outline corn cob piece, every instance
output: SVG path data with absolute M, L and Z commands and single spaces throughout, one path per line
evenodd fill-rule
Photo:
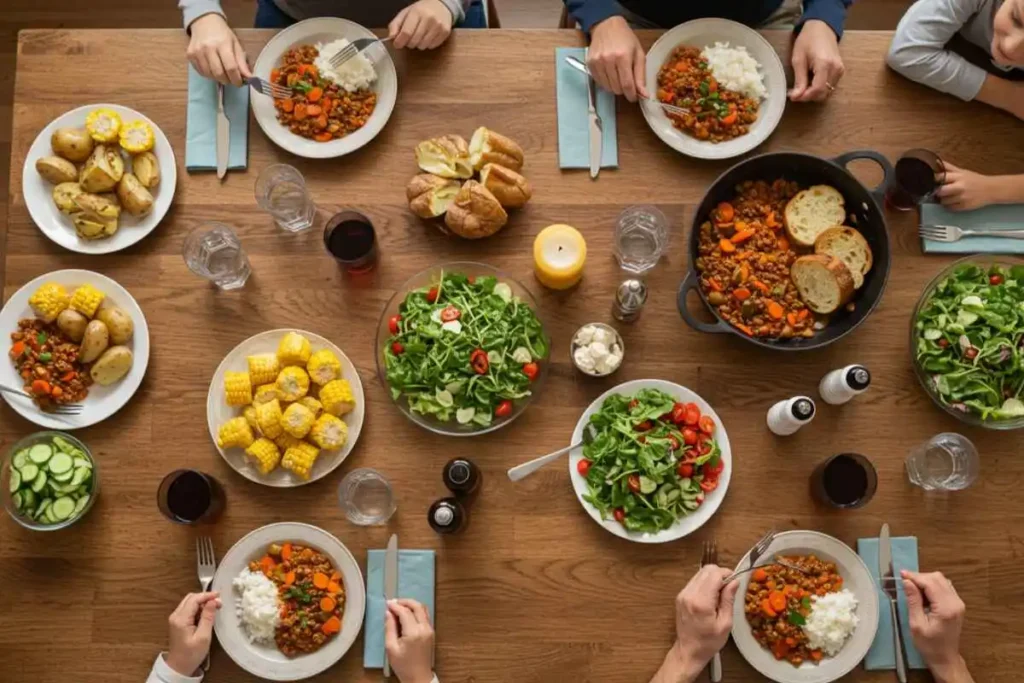
M 276 383 L 279 399 L 283 401 L 296 401 L 305 396 L 308 392 L 310 383 L 309 378 L 305 370 L 300 367 L 289 366 L 284 368 L 278 376 Z
M 89 284 L 83 284 L 76 289 L 71 298 L 69 305 L 71 309 L 75 310 L 91 319 L 95 315 L 96 311 L 105 297 L 104 293 Z
M 300 439 L 306 436 L 312 426 L 315 419 L 312 412 L 306 407 L 299 403 L 293 403 L 284 411 L 281 422 L 282 429 L 290 435 Z
M 235 417 L 224 423 L 220 428 L 218 434 L 217 445 L 221 448 L 230 448 L 235 447 L 248 448 L 253 442 L 255 438 L 249 424 L 244 417 Z
M 307 395 L 298 401 L 298 403 L 303 405 L 309 409 L 313 413 L 314 418 L 319 417 L 320 413 L 323 412 L 323 407 L 319 400 L 313 396 Z
M 117 112 L 106 108 L 99 108 L 90 112 L 87 116 L 85 126 L 91 137 L 98 142 L 107 143 L 117 140 L 122 124 L 121 118 Z
M 279 401 L 276 398 L 268 402 L 256 405 L 256 416 L 259 427 L 265 437 L 272 439 L 277 438 L 283 431 L 281 424 L 282 413 Z
M 256 416 L 256 408 L 250 404 L 243 409 L 243 416 L 249 424 L 254 433 L 258 436 L 262 436 L 262 431 L 259 426 Z
M 280 465 L 303 479 L 308 479 L 312 468 L 320 451 L 316 446 L 305 442 L 302 442 L 290 448 L 285 452 Z
M 153 149 L 155 138 L 152 127 L 147 122 L 140 119 L 124 124 L 121 128 L 118 136 L 121 147 L 126 151 L 132 154 L 136 154 L 146 152 Z
M 52 282 L 45 282 L 33 293 L 28 302 L 37 318 L 49 323 L 54 321 L 62 311 L 69 307 L 70 297 L 63 285 Z
M 282 454 L 290 448 L 302 443 L 302 439 L 297 438 L 292 436 L 286 432 L 282 431 L 280 435 L 273 439 L 274 443 L 277 445 Z
M 355 402 L 351 387 L 348 381 L 343 379 L 338 379 L 328 383 L 321 388 L 319 398 L 325 412 L 338 416 L 351 412 L 355 406 Z
M 224 382 L 226 401 L 229 406 L 245 406 L 253 403 L 252 385 L 248 372 L 241 372 L 227 371 L 224 375 Z
M 279 393 L 275 383 L 260 385 L 255 389 L 252 401 L 254 405 L 259 405 L 279 398 Z
M 327 450 L 341 448 L 346 442 L 348 433 L 347 425 L 343 420 L 328 413 L 324 413 L 314 423 L 310 432 L 309 438 L 321 448 Z
M 276 468 L 281 459 L 281 453 L 273 441 L 266 438 L 259 438 L 254 441 L 245 451 L 252 461 L 254 465 L 261 474 L 265 475 Z
M 287 366 L 294 365 L 304 367 L 310 358 L 311 352 L 311 348 L 309 340 L 295 331 L 287 333 L 281 340 L 277 352 L 277 356 L 282 365 Z
M 281 366 L 275 353 L 265 353 L 248 356 L 247 360 L 250 377 L 254 386 L 272 384 L 276 379 L 281 370 Z
M 339 360 L 335 354 L 329 349 L 321 349 L 311 355 L 307 364 L 308 373 L 312 381 L 319 385 L 324 385 L 333 380 L 340 378 L 341 374 L 341 365 Z

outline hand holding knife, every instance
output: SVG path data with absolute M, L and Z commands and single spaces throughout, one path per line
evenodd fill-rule
M 897 587 L 892 557 L 892 550 L 889 524 L 883 524 L 879 536 L 879 574 L 881 586 L 888 598 L 893 627 L 896 674 L 900 683 L 907 683 L 906 658 L 901 631 L 898 607 L 898 598 Z

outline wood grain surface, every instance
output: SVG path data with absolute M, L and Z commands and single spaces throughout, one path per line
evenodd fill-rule
M 158 482 L 171 469 L 193 466 L 216 476 L 227 490 L 227 512 L 210 533 L 220 554 L 255 527 L 278 521 L 301 521 L 324 527 L 348 545 L 365 568 L 366 553 L 398 531 L 402 547 L 437 549 L 437 667 L 444 682 L 646 681 L 673 639 L 673 597 L 697 567 L 702 539 L 718 538 L 723 563 L 734 563 L 767 527 L 818 529 L 853 544 L 889 521 L 896 535 L 918 535 L 922 567 L 947 572 L 969 605 L 962 650 L 980 682 L 1019 681 L 1024 633 L 1019 563 L 1024 551 L 1019 491 L 1024 483 L 1020 436 L 968 428 L 933 407 L 914 378 L 907 345 L 909 315 L 923 287 L 952 258 L 921 256 L 913 214 L 888 214 L 895 261 L 882 304 L 854 334 L 825 350 L 795 355 L 764 352 L 732 336 L 707 336 L 686 328 L 675 308 L 675 291 L 687 268 L 685 245 L 694 207 L 711 181 L 730 164 L 686 159 L 658 141 L 634 105 L 618 103 L 619 170 L 603 170 L 598 180 L 558 169 L 553 47 L 582 44 L 574 31 L 461 32 L 436 52 L 399 55 L 399 103 L 381 135 L 357 154 L 331 161 L 307 161 L 278 150 L 251 122 L 248 172 L 230 172 L 226 180 L 184 172 L 186 85 L 181 31 L 23 31 L 19 40 L 11 160 L 11 201 L 4 259 L 5 298 L 38 274 L 62 268 L 89 268 L 113 277 L 135 295 L 150 322 L 153 358 L 135 400 L 106 422 L 78 433 L 97 454 L 103 492 L 86 520 L 58 534 L 29 533 L 8 519 L 1 522 L 0 668 L 20 681 L 138 683 L 166 642 L 166 617 L 184 593 L 195 590 L 194 530 L 165 521 L 154 504 Z M 376 375 L 373 340 L 380 310 L 405 279 L 434 263 L 460 259 L 482 260 L 504 269 L 536 293 L 555 349 L 549 381 L 526 414 L 508 429 L 470 440 L 437 437 L 413 425 L 394 408 Z M 576 500 L 563 462 L 512 486 L 503 475 L 508 467 L 565 444 L 580 414 L 595 397 L 618 382 L 647 376 L 676 381 L 700 393 L 720 414 L 734 447 L 735 472 L 724 505 L 707 525 L 689 538 L 654 548 L 619 540 L 592 523 Z M 206 430 L 205 399 L 212 373 L 226 352 L 251 334 L 283 326 L 309 330 L 335 340 L 358 366 L 368 402 L 364 434 L 345 465 L 323 481 L 293 491 L 264 488 L 240 477 L 217 455 Z M 179 185 L 171 213 L 149 238 L 120 254 L 84 258 L 50 244 L 28 217 L 20 187 L 25 154 L 38 131 L 62 111 L 93 102 L 116 102 L 145 112 L 166 132 L 177 154 Z M 848 74 L 827 105 L 790 105 L 778 130 L 759 151 L 797 150 L 829 157 L 861 147 L 895 158 L 910 146 L 930 147 L 958 164 L 993 174 L 1024 169 L 1024 134 L 1018 120 L 980 105 L 968 105 L 904 81 L 882 63 L 890 33 L 852 31 L 841 42 Z M 536 196 L 499 235 L 482 242 L 454 241 L 406 211 L 403 188 L 416 169 L 411 149 L 422 138 L 452 131 L 467 136 L 483 124 L 521 141 Z M 623 207 L 642 202 L 657 204 L 672 221 L 672 244 L 650 279 L 650 299 L 638 323 L 622 327 L 628 354 L 619 374 L 601 382 L 575 372 L 566 353 L 573 330 L 587 321 L 608 321 L 618 271 L 610 250 L 613 225 Z M 342 206 L 356 207 L 373 217 L 383 258 L 369 281 L 349 281 L 324 252 L 318 228 L 297 236 L 281 232 L 255 204 L 252 189 L 258 170 L 273 162 L 293 163 L 304 173 L 323 216 Z M 952 496 L 927 495 L 907 483 L 902 462 L 910 448 L 942 430 L 964 432 L 982 452 L 982 477 L 971 489 Z M 823 406 L 814 423 L 791 438 L 774 438 L 764 426 L 765 411 L 775 400 L 814 390 L 825 371 L 852 362 L 866 363 L 876 379 L 868 392 L 841 408 Z M 244 290 L 220 293 L 189 272 L 180 255 L 184 234 L 209 219 L 237 228 L 255 273 Z M 879 491 L 869 506 L 854 512 L 821 511 L 809 498 L 806 479 L 817 462 L 841 450 L 869 456 L 879 471 Z M 544 291 L 532 277 L 531 241 L 540 229 L 553 222 L 576 224 L 589 242 L 589 259 L 583 284 L 566 295 Z M 453 455 L 471 456 L 485 471 L 484 489 L 466 534 L 442 540 L 426 526 L 425 509 L 444 492 L 440 467 Z M 345 520 L 336 502 L 336 486 L 348 469 L 375 466 L 393 482 L 399 510 L 386 528 L 357 528 Z M 362 670 L 361 638 L 342 662 L 316 680 L 377 681 L 380 672 Z M 5 405 L 0 408 L 0 445 L 5 448 L 34 428 Z M 252 680 L 215 646 L 210 683 Z M 727 681 L 754 681 L 760 678 L 730 644 L 723 654 Z M 271 32 L 241 31 L 248 54 L 256 56 Z M 848 680 L 889 681 L 893 674 L 857 671 Z M 854 171 L 868 183 L 881 175 L 869 165 Z M 783 52 L 788 35 L 771 35 Z

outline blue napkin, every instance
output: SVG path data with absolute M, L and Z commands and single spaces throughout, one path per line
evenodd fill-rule
M 589 168 L 589 133 L 587 76 L 569 65 L 565 60 L 570 55 L 586 62 L 586 48 L 555 48 L 556 68 L 556 85 L 559 161 L 560 168 Z M 603 140 L 601 167 L 618 167 L 615 95 L 598 87 L 597 94 L 597 110 L 602 120 Z
M 867 565 L 876 585 L 879 602 L 879 625 L 874 641 L 865 658 L 865 669 L 870 670 L 895 670 L 895 645 L 893 635 L 893 627 L 888 597 L 882 590 L 879 583 L 878 538 L 858 538 L 858 553 Z M 925 669 L 926 667 L 920 654 L 914 646 L 910 630 L 908 609 L 900 575 L 901 570 L 918 571 L 918 546 L 916 537 L 892 537 L 891 542 L 893 558 L 894 574 L 897 580 L 898 607 L 902 638 L 907 656 L 907 666 L 911 669 Z
M 185 164 L 188 172 L 216 170 L 216 141 L 217 83 L 202 76 L 189 64 L 188 71 L 188 95 Z M 225 88 L 224 100 L 225 112 L 230 123 L 229 152 L 228 168 L 245 170 L 247 166 L 247 144 L 249 121 L 249 87 L 237 88 L 228 84 Z
M 961 212 L 952 212 L 935 203 L 926 203 L 921 205 L 921 225 L 955 225 L 965 229 L 1024 229 L 1024 204 L 994 205 L 971 211 Z M 924 253 L 969 253 L 1024 254 L 1024 240 L 994 237 L 966 237 L 959 241 L 948 243 L 922 240 Z
M 364 638 L 364 668 L 383 668 L 384 652 L 384 616 L 386 608 L 384 596 L 384 572 L 385 550 L 369 550 L 367 559 L 366 604 Z M 435 583 L 435 550 L 399 550 L 398 567 L 398 597 L 416 600 L 425 605 L 436 628 L 434 599 Z

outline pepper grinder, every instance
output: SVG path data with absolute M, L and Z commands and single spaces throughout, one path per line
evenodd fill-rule
M 857 395 L 867 390 L 871 381 L 870 373 L 866 367 L 859 365 L 850 365 L 827 373 L 822 379 L 819 385 L 819 392 L 822 399 L 827 403 L 834 405 L 840 405 L 849 401 Z
M 767 413 L 767 425 L 774 434 L 781 436 L 787 436 L 793 434 L 812 420 L 815 414 L 815 405 L 811 398 L 804 396 L 794 396 L 794 397 L 780 401 L 772 406 Z
M 636 321 L 639 317 L 643 306 L 647 300 L 648 292 L 647 286 L 639 279 L 629 279 L 622 282 L 617 288 L 612 309 L 613 316 L 621 322 L 628 323 Z

